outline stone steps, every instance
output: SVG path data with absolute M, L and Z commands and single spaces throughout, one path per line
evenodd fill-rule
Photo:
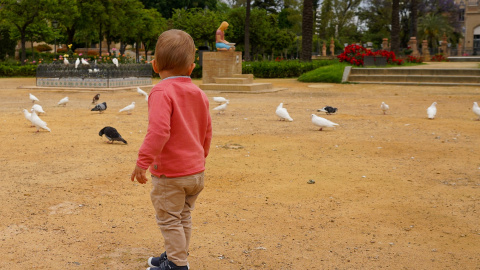
M 203 91 L 207 90 L 227 92 L 267 92 L 276 90 L 277 91 L 281 89 L 274 89 L 272 83 L 253 83 L 253 74 L 233 74 L 227 77 L 214 77 L 215 83 L 204 83 L 199 86 Z
M 347 81 L 355 83 L 372 83 L 395 84 L 439 85 L 480 85 L 480 69 L 434 69 L 408 68 L 351 68 Z
M 273 89 L 273 85 L 270 83 L 261 83 L 239 84 L 225 84 L 213 83 L 211 84 L 201 84 L 199 87 L 203 90 L 225 91 L 260 91 L 269 90 Z

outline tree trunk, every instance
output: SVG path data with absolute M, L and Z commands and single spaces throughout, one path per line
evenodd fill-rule
M 107 51 L 109 55 L 110 57 L 111 55 L 111 51 L 110 53 L 111 48 L 110 47 L 111 41 L 107 36 Z
M 33 40 L 31 40 L 31 44 L 32 56 L 33 61 L 35 61 L 35 56 L 34 49 Z
M 73 40 L 75 33 L 75 29 L 73 26 L 72 28 L 68 28 L 66 29 L 67 35 L 67 45 L 73 44 Z
M 136 49 L 135 47 L 136 63 L 139 63 L 140 51 L 141 42 L 137 41 L 135 45 Z
M 399 0 L 393 0 L 392 3 L 392 18 L 391 27 L 392 25 L 391 32 L 391 51 L 392 51 L 397 55 L 399 54 L 400 46 L 400 31 L 399 10 Z
M 245 61 L 249 61 L 251 60 L 250 55 L 250 43 L 249 36 L 250 18 L 251 2 L 252 1 L 248 0 L 246 2 L 246 6 L 245 33 L 244 39 L 245 51 Z
M 21 65 L 25 65 L 26 55 L 26 40 L 25 33 L 23 32 L 21 32 Z
M 311 61 L 312 51 L 313 28 L 313 0 L 304 0 L 303 12 L 302 21 L 302 48 L 300 57 L 301 61 Z
M 148 61 L 148 49 L 146 44 L 144 43 L 143 43 L 145 51 L 145 61 Z
M 126 44 L 122 42 L 121 41 L 120 50 L 120 55 L 121 55 L 125 54 L 126 46 Z
M 102 43 L 103 39 L 102 30 L 102 24 L 100 24 L 99 39 L 99 56 L 103 55 L 102 54 Z
M 416 0 L 411 0 L 411 23 L 410 36 L 413 37 L 417 37 L 417 31 L 418 13 L 418 1 Z M 418 43 L 418 38 L 417 41 Z

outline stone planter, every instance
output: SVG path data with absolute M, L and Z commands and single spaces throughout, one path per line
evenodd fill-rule
M 365 67 L 370 66 L 374 66 L 375 64 L 375 57 L 373 56 L 365 56 L 364 58 L 364 62 L 363 66 Z

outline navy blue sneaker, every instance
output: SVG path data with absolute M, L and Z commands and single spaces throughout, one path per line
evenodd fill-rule
M 187 270 L 190 268 L 187 266 L 178 266 L 174 263 L 167 259 L 161 263 L 160 264 L 158 267 L 150 267 L 146 269 L 148 270 Z
M 148 265 L 151 267 L 159 267 L 161 263 L 167 260 L 167 256 L 166 252 L 164 252 L 158 257 L 150 257 L 148 260 Z

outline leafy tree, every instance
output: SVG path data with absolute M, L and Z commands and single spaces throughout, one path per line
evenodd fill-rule
M 58 21 L 60 27 L 66 34 L 66 44 L 73 44 L 74 40 L 75 34 L 79 26 L 81 19 L 81 15 L 79 7 L 79 0 L 58 0 L 58 4 L 54 6 L 49 10 L 51 14 L 50 17 Z
M 15 51 L 16 41 L 11 35 L 11 26 L 8 24 L 0 20 L 0 61 L 6 60 L 5 59 L 7 54 L 11 57 L 15 55 Z
M 148 53 L 149 50 L 154 49 L 156 43 L 159 35 L 167 29 L 167 24 L 166 19 L 164 19 L 158 11 L 154 9 L 144 9 L 142 16 L 143 25 L 143 29 L 139 29 L 138 33 L 140 36 L 139 38 L 144 46 L 145 50 L 145 59 L 147 59 Z
M 453 28 L 448 22 L 447 18 L 440 14 L 430 13 L 425 16 L 421 17 L 418 24 L 419 30 L 419 37 L 424 40 L 427 40 L 430 48 L 438 48 L 438 41 L 441 40 L 444 33 L 448 36 L 453 33 Z
M 190 34 L 196 43 L 197 46 L 202 45 L 206 43 L 213 43 L 215 40 L 215 32 L 220 24 L 215 12 L 198 8 L 196 9 L 185 10 L 183 9 L 176 9 L 171 19 L 173 23 L 173 28 L 180 29 L 185 31 Z
M 21 48 L 21 61 L 23 66 L 25 64 L 26 54 L 26 50 L 25 45 L 27 38 L 27 32 L 29 27 L 34 23 L 46 17 L 46 11 L 52 6 L 56 4 L 55 0 L 23 0 L 19 1 L 15 0 L 0 0 L 0 6 L 2 7 L 0 10 L 0 17 L 12 24 L 16 27 L 18 31 L 20 36 Z
M 362 0 L 333 0 L 334 22 L 335 26 L 332 27 L 338 27 L 339 36 L 347 36 L 343 33 L 343 29 L 347 27 L 351 27 L 352 24 L 354 24 L 353 19 L 354 21 L 356 11 L 360 4 Z
M 278 5 L 275 0 L 254 0 L 254 2 L 252 6 L 254 8 L 265 9 L 267 12 L 272 13 L 278 13 L 277 9 Z M 247 5 L 249 5 L 249 1 L 247 1 Z M 247 8 L 248 10 L 248 7 Z
M 302 19 L 302 15 L 300 11 L 292 8 L 286 8 L 282 9 L 278 16 L 278 28 L 283 29 L 289 29 L 295 33 L 300 34 L 302 30 L 301 25 Z
M 333 18 L 334 16 L 332 4 L 332 0 L 324 0 L 322 3 L 320 15 L 320 19 L 318 19 L 318 25 L 319 37 L 322 39 L 327 39 L 334 36 L 335 27 L 334 25 Z
M 217 0 L 197 0 L 193 1 L 189 0 L 178 0 L 174 1 L 168 0 L 141 0 L 141 1 L 147 9 L 154 8 L 158 10 L 162 15 L 163 17 L 168 19 L 172 17 L 175 9 L 184 9 L 186 10 L 194 8 L 199 8 L 203 9 L 206 7 L 211 10 L 216 10 L 217 6 Z
M 314 23 L 313 18 L 313 0 L 304 0 L 303 12 L 302 29 L 302 51 L 300 59 L 303 61 L 311 61 L 312 49 L 313 26 Z
M 276 30 L 272 25 L 271 15 L 267 14 L 266 10 L 255 9 L 251 9 L 250 30 L 250 41 L 252 54 L 260 54 L 264 52 L 266 48 L 270 48 L 273 36 Z M 246 10 L 245 8 L 236 8 L 231 10 L 227 15 L 228 21 L 230 26 L 225 33 L 227 40 L 237 43 L 236 48 L 241 50 L 244 49 L 245 24 Z

